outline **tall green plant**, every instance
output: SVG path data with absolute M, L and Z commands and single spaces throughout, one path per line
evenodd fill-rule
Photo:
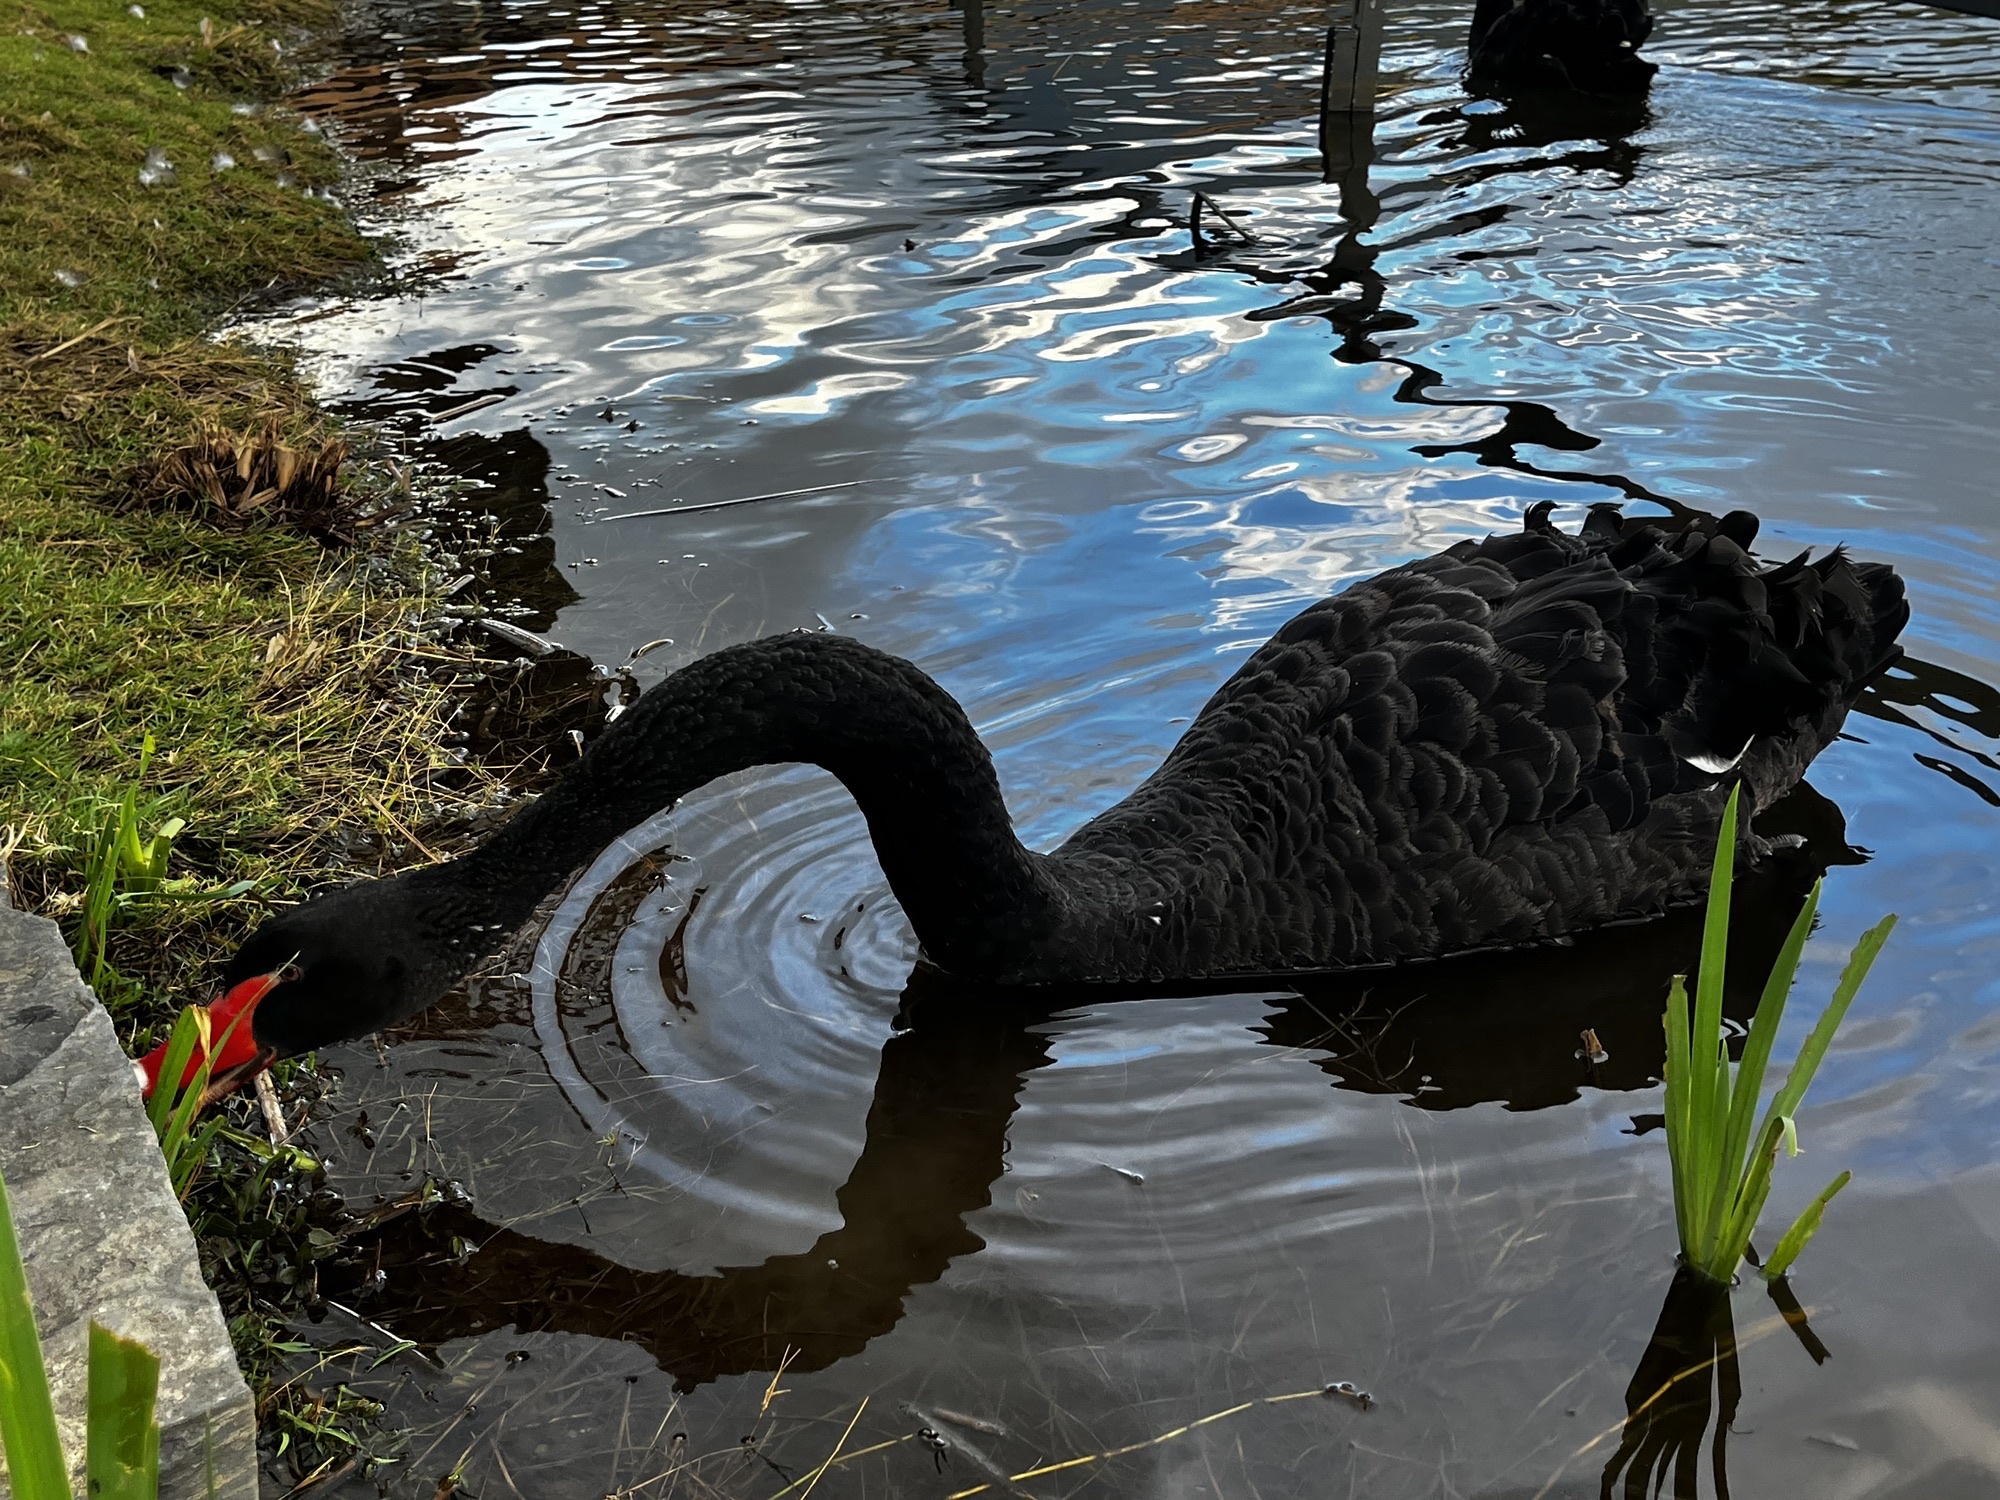
M 49 1384 L 4 1180 L 0 1177 L 0 1432 L 15 1500 L 71 1500 L 67 1469 L 55 1420 Z M 94 1321 L 90 1324 L 87 1384 L 86 1493 L 94 1500 L 157 1500 L 160 1431 L 154 1416 L 160 1363 L 142 1344 L 117 1336 Z
M 1763 1078 L 1804 947 L 1816 915 L 1823 882 L 1816 883 L 1784 943 L 1765 986 L 1738 1063 L 1732 1066 L 1722 1025 L 1722 1003 L 1738 814 L 1738 793 L 1732 791 L 1725 809 L 1713 869 L 1692 1013 L 1683 975 L 1672 980 L 1666 1017 L 1666 1130 L 1683 1258 L 1696 1274 L 1721 1285 L 1733 1280 L 1770 1191 L 1771 1171 L 1781 1146 L 1798 1155 L 1794 1115 L 1857 991 L 1898 918 L 1889 915 L 1861 937 L 1843 970 L 1832 999 L 1817 1021 L 1792 1068 L 1752 1131 Z M 1761 1268 L 1770 1277 L 1782 1276 L 1818 1229 L 1827 1203 L 1852 1179 L 1845 1170 L 1819 1195 L 1780 1240 Z

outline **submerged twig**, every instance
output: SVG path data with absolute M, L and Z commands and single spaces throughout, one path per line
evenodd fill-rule
M 1223 221 L 1228 228 L 1246 243 L 1256 243 L 1256 236 L 1242 227 L 1227 210 L 1201 190 L 1193 190 L 1190 218 L 1190 231 L 1194 249 L 1198 255 L 1204 247 L 1201 229 L 1202 216 L 1204 208 L 1211 210 Z
M 802 487 L 788 490 L 687 505 L 677 505 L 598 517 L 594 519 L 603 522 L 691 513 L 759 502 L 807 495 L 854 487 L 870 482 L 866 480 L 851 480 Z

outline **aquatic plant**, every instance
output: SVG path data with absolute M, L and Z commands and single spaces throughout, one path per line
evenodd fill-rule
M 44 1359 L 4 1181 L 0 1177 L 0 1429 L 15 1500 L 71 1500 L 69 1478 L 56 1423 Z M 143 1344 L 118 1336 L 93 1320 L 89 1329 L 85 1456 L 86 1493 L 94 1500 L 153 1500 L 157 1496 L 160 1431 L 154 1416 L 160 1362 Z
M 1898 919 L 1892 913 L 1862 935 L 1844 968 L 1831 998 L 1753 1132 L 1752 1125 L 1768 1062 L 1803 950 L 1816 915 L 1823 882 L 1816 883 L 1785 940 L 1763 991 L 1738 1062 L 1732 1065 L 1722 1025 L 1722 998 L 1738 813 L 1738 794 L 1732 791 L 1725 810 L 1713 867 L 1692 1011 L 1683 975 L 1672 979 L 1666 1017 L 1665 1122 L 1682 1256 L 1693 1273 L 1717 1284 L 1731 1283 L 1745 1254 L 1770 1190 L 1771 1173 L 1780 1148 L 1799 1154 L 1794 1114 L 1866 974 Z M 1760 1267 L 1767 1277 L 1783 1276 L 1818 1228 L 1828 1203 L 1852 1177 L 1843 1170 L 1792 1224 Z

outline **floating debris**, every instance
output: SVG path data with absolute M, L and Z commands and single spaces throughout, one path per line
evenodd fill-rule
M 1358 1388 L 1353 1382 L 1344 1380 L 1331 1383 L 1323 1387 L 1320 1394 L 1329 1399 L 1342 1399 L 1352 1402 L 1359 1410 L 1366 1411 L 1371 1410 L 1375 1403 L 1371 1394 Z
M 1586 1028 L 1581 1032 L 1581 1045 L 1574 1055 L 1594 1067 L 1601 1065 L 1609 1060 L 1609 1054 L 1603 1047 L 1594 1029 Z
M 172 186 L 176 180 L 173 166 L 161 147 L 149 148 L 138 176 L 140 184 L 147 187 Z
M 1122 1167 L 1106 1162 L 1100 1162 L 1099 1165 L 1103 1166 L 1133 1184 L 1140 1185 L 1145 1184 L 1145 1177 L 1140 1173 L 1134 1170 Z
M 690 513 L 758 502 L 817 494 L 859 486 L 871 482 L 864 480 L 852 480 L 808 486 L 781 491 L 687 505 L 677 503 L 668 507 L 609 515 L 600 519 L 611 521 Z
M 1006 1427 L 999 1423 L 937 1406 L 932 1410 L 936 1418 L 953 1425 L 994 1437 L 1007 1437 L 1011 1435 Z

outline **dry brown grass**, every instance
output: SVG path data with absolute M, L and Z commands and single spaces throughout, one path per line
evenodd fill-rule
M 351 451 L 344 437 L 328 437 L 296 443 L 287 440 L 280 418 L 270 417 L 259 427 L 233 432 L 215 424 L 201 426 L 191 440 L 138 470 L 125 500 L 128 506 L 186 508 L 213 524 L 225 527 L 285 525 L 329 546 L 357 544 L 362 532 L 384 519 L 385 511 L 342 485 L 342 468 Z

